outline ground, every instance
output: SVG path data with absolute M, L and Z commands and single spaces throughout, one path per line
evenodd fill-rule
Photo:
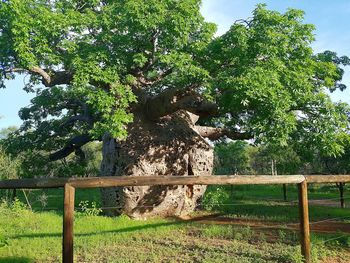
M 207 211 L 198 212 L 187 218 L 155 219 L 144 221 L 132 220 L 125 216 L 112 218 L 108 217 L 88 215 L 88 211 L 82 212 L 79 206 L 81 200 L 99 201 L 98 191 L 84 190 L 77 190 L 75 226 L 75 262 L 255 262 L 301 262 L 298 238 L 298 208 L 296 204 L 296 188 L 288 187 L 288 202 L 281 201 L 281 186 L 242 187 L 210 188 L 210 194 L 202 202 Z M 62 206 L 62 190 L 51 190 L 46 192 L 47 200 L 47 207 L 42 212 L 42 191 L 32 191 L 27 195 L 35 213 L 25 209 L 19 204 L 11 208 L 2 205 L 0 215 L 0 262 L 59 262 L 61 258 Z M 314 222 L 323 221 L 312 225 L 313 259 L 323 263 L 350 262 L 350 210 L 326 206 L 321 202 L 310 207 L 310 219 Z M 321 188 L 313 188 L 309 190 L 310 199 L 321 200 L 337 198 L 337 191 L 332 185 Z M 18 191 L 18 197 L 23 201 L 22 193 Z M 220 195 L 220 203 L 215 198 Z

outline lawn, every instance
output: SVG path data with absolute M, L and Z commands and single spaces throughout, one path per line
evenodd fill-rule
M 99 190 L 77 190 L 75 224 L 75 262 L 241 262 L 301 262 L 298 236 L 298 232 L 289 230 L 282 227 L 261 229 L 233 224 L 223 224 L 213 220 L 200 221 L 196 220 L 162 219 L 155 219 L 144 221 L 136 221 L 123 216 L 112 218 L 101 216 L 90 216 L 78 209 L 80 201 L 96 201 L 99 207 Z M 59 262 L 61 258 L 62 208 L 62 190 L 45 190 L 46 207 L 42 206 L 43 191 L 36 190 L 26 194 L 35 212 L 25 209 L 19 201 L 10 207 L 3 203 L 0 209 L 0 262 Z M 280 186 L 241 186 L 237 187 L 210 187 L 202 205 L 211 211 L 194 213 L 193 218 L 220 213 L 222 217 L 233 219 L 257 220 L 271 222 L 281 226 L 289 222 L 296 222 L 298 218 L 298 209 L 295 203 L 278 201 L 282 196 Z M 326 262 L 330 258 L 343 262 L 349 262 L 350 235 L 342 233 L 321 234 L 316 232 L 312 237 L 313 245 L 312 249 L 314 261 Z M 313 221 L 334 217 L 341 217 L 344 223 L 350 215 L 350 210 L 332 207 L 310 206 L 310 216 Z M 315 199 L 337 198 L 337 191 L 332 185 L 321 188 L 316 188 L 310 191 L 310 198 Z M 289 186 L 288 193 L 289 200 L 296 200 L 296 189 Z M 23 194 L 20 190 L 17 194 L 22 202 L 26 202 Z

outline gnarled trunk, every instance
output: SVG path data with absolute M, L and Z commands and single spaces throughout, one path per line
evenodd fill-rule
M 154 175 L 198 175 L 211 174 L 213 166 L 213 149 L 195 129 L 193 115 L 182 110 L 155 121 L 149 120 L 142 111 L 134 113 L 134 121 L 128 127 L 128 138 L 124 141 L 118 141 L 112 138 L 105 137 L 103 141 L 103 160 L 101 166 L 101 176 L 110 176 L 133 175 L 137 176 Z M 144 218 L 156 216 L 183 216 L 193 211 L 205 190 L 205 186 L 153 186 L 110 188 L 102 190 L 103 206 L 110 208 L 106 210 L 108 215 L 116 215 L 123 213 L 135 218 Z

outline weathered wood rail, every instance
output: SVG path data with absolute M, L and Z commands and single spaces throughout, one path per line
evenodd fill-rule
M 254 184 L 296 184 L 304 181 L 305 177 L 301 175 L 283 176 L 258 175 L 254 176 L 246 176 L 242 175 L 238 176 L 220 176 L 214 175 L 216 176 L 124 176 L 102 177 L 78 178 L 46 178 L 24 179 L 17 179 L 0 181 L 0 189 L 30 189 L 53 188 L 57 188 L 64 187 L 67 183 L 75 188 L 102 188 L 107 187 L 130 186 L 164 185 L 228 185 L 233 184 L 237 185 Z
M 257 176 L 242 175 L 226 176 L 210 175 L 208 176 L 124 176 L 104 177 L 82 178 L 43 178 L 6 180 L 0 181 L 0 189 L 27 189 L 60 188 L 64 187 L 64 205 L 63 228 L 63 242 L 62 259 L 63 263 L 73 263 L 73 226 L 74 210 L 75 188 L 99 188 L 110 187 L 133 186 L 168 185 L 236 185 L 287 184 L 298 184 L 300 220 L 300 241 L 302 254 L 304 258 L 304 262 L 311 263 L 311 251 L 308 206 L 307 187 L 308 183 L 343 183 L 350 182 L 350 175 L 281 175 L 277 176 L 265 175 L 255 175 Z

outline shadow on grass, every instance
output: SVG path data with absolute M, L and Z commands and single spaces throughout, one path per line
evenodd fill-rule
M 152 224 L 136 226 L 119 229 L 113 230 L 103 231 L 99 231 L 87 233 L 74 233 L 74 236 L 77 237 L 91 236 L 96 235 L 113 233 L 117 234 L 118 233 L 127 233 L 139 231 L 161 227 L 169 226 L 174 225 L 183 225 L 188 224 L 194 222 L 201 221 L 206 219 L 210 219 L 220 215 L 222 214 L 217 213 L 214 214 L 208 215 L 194 218 L 186 220 L 176 217 L 173 218 L 173 221 L 161 223 Z M 56 237 L 62 237 L 62 233 L 32 233 L 34 234 L 30 234 L 14 235 L 10 237 L 12 238 L 33 238 Z M 2 263 L 1 260 L 0 263 Z
M 226 204 L 214 206 L 213 210 L 230 217 L 232 216 L 241 218 L 241 217 L 249 219 L 258 219 L 280 222 L 294 222 L 299 220 L 299 210 L 298 205 L 294 205 L 286 203 L 276 204 L 266 204 L 244 203 L 239 204 L 232 204 L 234 205 Z
M 74 233 L 75 238 L 76 237 L 80 237 L 96 235 L 103 234 L 116 233 L 114 234 L 123 233 L 127 233 L 145 230 L 155 228 L 173 225 L 178 225 L 185 224 L 188 222 L 186 221 L 172 221 L 170 222 L 160 223 L 145 225 L 136 226 L 119 229 L 113 230 L 103 231 L 99 231 L 87 233 Z M 12 238 L 33 238 L 54 237 L 61 237 L 63 233 L 32 233 L 34 234 L 30 234 L 16 235 L 10 237 Z
M 236 216 L 255 219 L 258 218 L 264 220 L 274 221 L 284 223 L 299 222 L 299 208 L 298 203 L 286 203 L 282 202 L 281 204 L 258 204 L 250 203 L 246 204 L 244 203 L 237 205 L 230 206 L 229 204 L 220 206 L 214 207 L 214 210 L 228 216 Z M 309 205 L 309 211 L 310 221 L 322 220 L 332 218 L 350 218 L 349 210 L 336 207 L 325 206 L 315 205 Z
M 184 220 L 180 218 L 176 218 L 172 221 L 162 223 L 158 223 L 128 227 L 119 229 L 103 231 L 96 231 L 88 233 L 75 233 L 74 236 L 79 237 L 107 234 L 129 233 L 162 227 L 177 225 L 182 225 L 215 217 L 219 215 L 233 216 L 237 216 L 249 219 L 255 219 L 268 220 L 272 222 L 285 223 L 299 222 L 299 210 L 297 205 L 287 205 L 283 204 L 279 205 L 247 204 L 242 204 L 242 205 L 231 207 L 226 206 L 218 207 L 217 213 L 205 216 L 193 218 L 188 220 Z M 335 217 L 344 217 L 345 214 L 348 218 L 349 216 L 348 211 L 343 211 L 345 210 L 329 207 L 310 206 L 310 217 L 311 221 L 329 218 L 332 216 Z M 33 238 L 56 237 L 61 237 L 63 233 L 59 232 L 60 233 L 37 233 L 14 235 L 10 238 Z
M 27 258 L 19 257 L 0 257 L 0 263 L 33 263 L 34 261 L 35 260 Z

